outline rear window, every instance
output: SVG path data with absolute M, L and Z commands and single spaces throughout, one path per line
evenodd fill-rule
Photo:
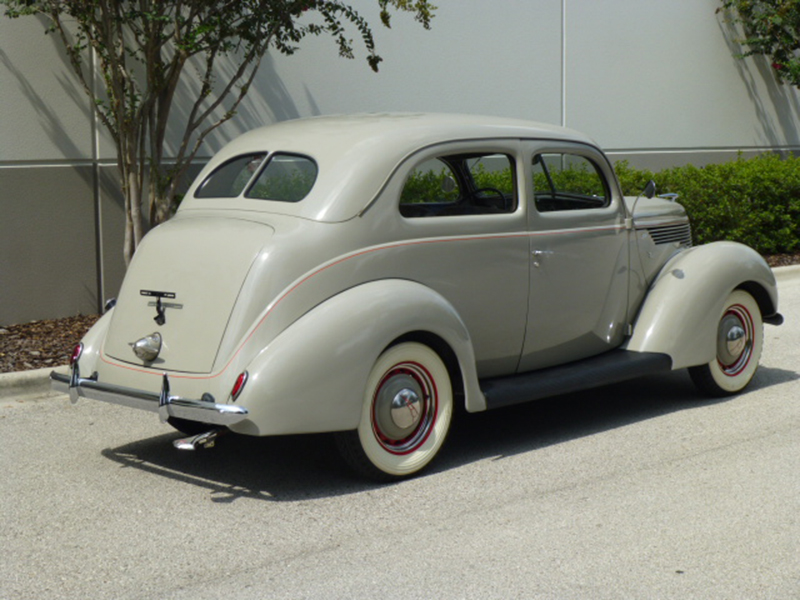
M 195 198 L 231 198 L 238 197 L 244 193 L 246 198 L 286 202 L 298 202 L 307 196 L 314 184 L 318 172 L 316 164 L 313 160 L 306 156 L 277 153 L 268 156 L 266 152 L 239 156 L 226 162 L 209 175 L 196 191 Z
M 317 167 L 313 160 L 305 156 L 282 154 L 274 154 L 245 194 L 247 198 L 282 201 L 287 202 L 297 202 L 306 197 L 311 190 L 317 177 Z
M 231 198 L 239 196 L 262 165 L 267 155 L 266 153 L 239 156 L 226 162 L 209 175 L 197 190 L 194 195 L 199 198 Z

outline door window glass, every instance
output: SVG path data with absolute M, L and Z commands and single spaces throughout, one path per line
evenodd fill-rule
M 509 213 L 516 209 L 517 201 L 513 160 L 509 155 L 493 153 L 472 154 L 440 156 L 423 161 L 412 170 L 405 183 L 400 198 L 400 213 L 406 217 L 425 217 Z
M 566 153 L 543 153 L 535 156 L 532 165 L 532 173 L 536 207 L 539 212 L 546 212 L 608 207 L 610 197 L 606 180 L 595 164 L 589 159 L 581 155 Z

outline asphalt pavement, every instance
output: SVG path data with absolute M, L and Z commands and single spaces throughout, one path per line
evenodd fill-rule
M 423 476 L 392 485 L 372 485 L 355 479 L 340 462 L 327 435 L 258 439 L 228 436 L 210 450 L 178 453 L 171 444 L 179 435 L 150 413 L 84 400 L 72 405 L 64 395 L 15 391 L 0 382 L 0 598 L 191 599 L 218 598 L 269 599 L 402 597 L 408 599 L 571 598 L 750 599 L 800 598 L 800 268 L 778 269 L 784 326 L 765 328 L 765 350 L 757 377 L 746 393 L 721 401 L 702 400 L 682 371 L 482 414 L 459 416 L 441 456 Z

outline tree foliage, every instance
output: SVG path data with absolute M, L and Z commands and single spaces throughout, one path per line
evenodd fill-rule
M 70 63 L 101 122 L 109 132 L 115 144 L 126 213 L 124 253 L 127 264 L 144 233 L 143 205 L 146 193 L 150 224 L 157 224 L 169 216 L 172 199 L 207 136 L 234 115 L 253 82 L 264 54 L 271 48 L 287 55 L 293 54 L 306 36 L 332 36 L 341 57 L 354 58 L 355 50 L 349 31 L 356 31 L 370 67 L 377 72 L 381 58 L 378 54 L 370 25 L 362 15 L 342 0 L 0 0 L 9 18 L 39 15 L 47 23 L 46 31 L 59 37 Z M 176 156 L 165 157 L 167 127 L 180 81 L 194 74 L 198 92 L 189 110 Z M 377 0 L 382 24 L 390 28 L 391 11 L 412 13 L 417 21 L 428 29 L 435 9 L 427 0 Z M 234 73 L 223 81 L 216 78 L 220 59 L 224 57 L 234 65 Z
M 776 75 L 781 82 L 800 87 L 800 17 L 800 0 L 723 0 L 722 6 L 718 11 L 726 11 L 732 17 L 732 21 L 741 25 L 746 36 L 739 41 L 747 48 L 741 56 L 763 55 L 769 58 Z

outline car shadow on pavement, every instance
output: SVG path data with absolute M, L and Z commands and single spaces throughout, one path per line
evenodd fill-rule
M 240 498 L 290 502 L 358 493 L 386 485 L 360 480 L 348 470 L 338 455 L 332 435 L 324 434 L 258 438 L 233 435 L 220 437 L 214 448 L 180 452 L 172 447 L 172 441 L 182 436 L 176 432 L 137 441 L 102 451 L 103 456 L 122 465 L 187 484 L 207 488 L 215 502 L 232 502 Z M 709 400 L 697 392 L 685 372 L 673 372 L 473 415 L 459 410 L 448 439 L 439 457 L 420 477 L 427 477 L 489 458 L 500 459 L 663 416 L 674 412 L 730 400 Z M 800 378 L 800 374 L 762 366 L 748 393 Z
M 677 412 L 736 400 L 736 396 L 713 399 L 702 394 L 693 386 L 687 371 L 681 371 L 649 376 L 621 383 L 483 413 L 470 414 L 462 413 L 440 458 L 434 466 L 435 470 L 444 470 L 489 457 L 504 458 L 649 420 Z M 746 393 L 753 393 L 772 386 L 800 379 L 800 374 L 786 370 L 766 367 L 762 365 Z
M 239 498 L 247 498 L 271 501 L 297 501 L 355 493 L 381 486 L 354 479 L 340 462 L 332 435 L 322 434 L 266 437 L 262 438 L 237 435 L 225 435 L 220 437 L 213 448 L 183 451 L 174 448 L 172 442 L 184 436 L 176 432 L 136 441 L 119 447 L 103 450 L 102 455 L 124 466 L 146 471 L 153 474 L 208 489 L 214 502 L 232 502 Z

